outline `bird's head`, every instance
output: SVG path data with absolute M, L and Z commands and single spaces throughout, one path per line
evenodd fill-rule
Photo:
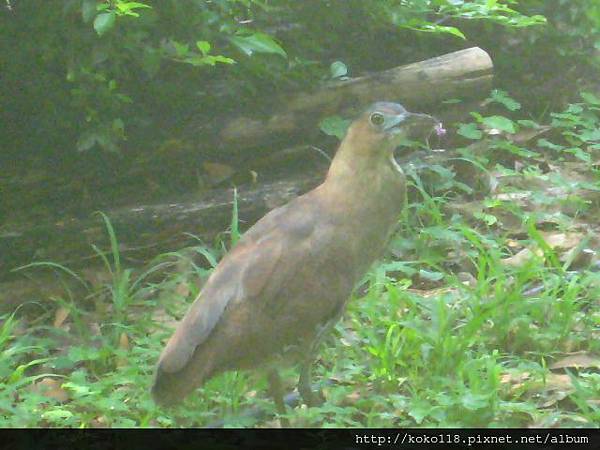
M 380 156 L 386 158 L 404 141 L 421 139 L 428 136 L 435 129 L 442 130 L 440 121 L 429 115 L 408 112 L 403 106 L 397 103 L 385 102 L 376 102 L 352 123 L 342 143 L 342 147 L 350 147 L 355 156 L 362 155 L 370 157 Z

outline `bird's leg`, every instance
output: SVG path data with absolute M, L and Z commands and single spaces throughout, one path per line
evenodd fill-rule
M 273 399 L 278 413 L 281 417 L 280 418 L 281 425 L 286 428 L 290 426 L 289 421 L 283 417 L 286 413 L 286 409 L 285 404 L 283 398 L 283 389 L 281 379 L 276 369 L 272 369 L 268 371 L 269 393 Z
M 298 390 L 306 405 L 310 407 L 319 406 L 324 403 L 324 397 L 321 390 L 316 391 L 318 392 L 313 391 L 312 384 L 312 370 L 313 358 L 308 358 L 301 364 L 300 376 L 298 386 Z
M 340 308 L 334 319 L 325 323 L 318 332 L 315 338 L 311 344 L 305 358 L 301 364 L 299 381 L 298 386 L 298 390 L 306 405 L 310 407 L 315 406 L 319 406 L 323 404 L 325 399 L 321 390 L 314 392 L 312 388 L 312 365 L 317 356 L 320 345 L 323 339 L 335 324 L 343 312 L 343 308 Z

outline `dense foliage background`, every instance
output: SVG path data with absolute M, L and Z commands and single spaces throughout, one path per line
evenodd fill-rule
M 461 156 L 490 179 L 492 188 L 478 196 L 445 166 L 432 166 L 433 188 L 417 173 L 409 173 L 413 193 L 420 199 L 409 207 L 388 261 L 369 275 L 320 362 L 319 376 L 335 381 L 326 391 L 329 402 L 321 407 L 290 411 L 293 425 L 382 426 L 589 426 L 600 422 L 598 263 L 596 255 L 600 136 L 600 3 L 595 0 L 378 0 L 142 0 L 5 0 L 0 7 L 0 123 L 3 129 L 0 153 L 0 238 L 9 240 L 15 228 L 49 218 L 60 224 L 68 216 L 195 191 L 203 161 L 244 165 L 235 148 L 198 152 L 197 136 L 206 124 L 242 113 L 250 117 L 267 114 L 291 92 L 313 88 L 329 80 L 373 72 L 473 46 L 484 48 L 494 60 L 496 86 L 482 106 L 458 123 L 449 125 Z M 239 413 L 250 404 L 274 412 L 271 403 L 263 398 L 264 378 L 232 373 L 211 382 L 201 394 L 174 413 L 154 407 L 147 393 L 154 361 L 173 324 L 197 292 L 200 281 L 237 238 L 238 218 L 234 209 L 230 232 L 213 243 L 159 257 L 140 270 L 127 267 L 121 258 L 118 238 L 107 216 L 101 218 L 110 242 L 106 249 L 93 248 L 105 268 L 90 276 L 37 256 L 30 279 L 41 266 L 61 272 L 86 288 L 84 294 L 66 289 L 32 300 L 34 314 L 27 307 L 5 313 L 0 324 L 0 426 L 200 426 L 223 416 L 227 425 L 257 425 L 262 421 Z
M 594 45 L 597 34 L 598 7 L 594 2 L 536 1 L 515 2 L 438 0 L 365 2 L 357 1 L 294 1 L 170 0 L 152 2 L 55 0 L 40 1 L 14 0 L 1 11 L 3 52 L 5 60 L 1 89 L 5 103 L 1 118 L 8 127 L 5 143 L 11 156 L 41 151 L 40 146 L 62 153 L 102 151 L 115 152 L 138 146 L 147 147 L 152 140 L 162 138 L 194 114 L 204 115 L 236 110 L 254 111 L 268 109 L 274 93 L 314 84 L 330 76 L 329 65 L 335 61 L 343 61 L 352 75 L 381 69 L 394 64 L 413 61 L 474 44 L 492 52 L 502 85 L 519 86 L 526 82 L 540 86 L 561 76 L 579 77 L 598 63 Z M 576 61 L 578 74 L 569 73 Z

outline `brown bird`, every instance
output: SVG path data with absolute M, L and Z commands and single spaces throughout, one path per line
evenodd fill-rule
M 382 252 L 396 224 L 405 200 L 405 176 L 393 157 L 393 150 L 406 138 L 422 137 L 424 131 L 430 132 L 441 123 L 429 115 L 410 113 L 397 103 L 379 102 L 373 105 L 350 126 L 332 162 L 324 182 L 315 189 L 268 213 L 244 234 L 238 243 L 220 262 L 170 339 L 160 357 L 152 390 L 155 401 L 160 404 L 175 404 L 211 377 L 228 370 L 249 369 L 264 365 L 272 367 L 291 359 L 302 364 L 298 388 L 303 399 L 310 406 L 319 401 L 311 387 L 310 372 L 320 339 L 340 317 L 355 285 Z M 270 374 L 271 387 L 279 413 L 285 411 L 276 371 Z

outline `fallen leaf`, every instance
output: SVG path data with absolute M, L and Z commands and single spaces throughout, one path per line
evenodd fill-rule
M 458 289 L 451 287 L 440 287 L 442 288 L 428 289 L 424 289 L 410 288 L 406 290 L 413 294 L 420 296 L 424 298 L 431 298 L 440 296 L 448 294 L 458 294 Z
M 555 374 L 551 373 L 546 378 L 546 383 L 539 388 L 539 394 L 545 398 L 545 401 L 539 405 L 544 408 L 549 407 L 566 398 L 569 394 L 573 392 L 574 390 L 570 376 L 566 374 Z
M 534 378 L 530 372 L 525 371 L 520 373 L 505 373 L 500 376 L 501 383 L 509 386 L 509 391 L 512 393 L 519 392 L 519 395 L 527 394 L 541 402 L 539 407 L 549 407 L 571 394 L 574 390 L 570 376 L 567 374 L 560 374 L 550 373 L 546 375 L 545 379 L 541 379 L 539 375 Z
M 558 428 L 573 427 L 575 423 L 584 425 L 589 424 L 589 420 L 580 416 L 572 414 L 559 414 L 552 410 L 550 413 L 539 416 L 539 418 L 528 426 L 528 428 Z
M 572 368 L 576 369 L 591 368 L 600 368 L 600 358 L 594 356 L 584 352 L 579 352 L 579 353 L 567 356 L 557 361 L 550 366 L 550 369 L 555 370 L 559 369 Z
M 459 272 L 457 275 L 458 280 L 465 286 L 474 287 L 477 285 L 477 281 L 473 275 L 471 273 L 467 272 Z
M 130 347 L 128 335 L 124 332 L 122 333 L 121 333 L 119 341 L 119 347 L 120 349 L 128 351 Z
M 191 291 L 188 283 L 186 282 L 182 282 L 177 285 L 174 292 L 182 297 L 187 298 L 189 295 Z
M 541 256 L 543 252 L 539 251 L 539 250 L 535 253 L 528 248 L 525 248 L 510 257 L 502 259 L 501 261 L 505 266 L 512 267 L 521 267 L 529 261 L 536 255 Z
M 510 134 L 507 136 L 510 141 L 517 144 L 523 144 L 528 142 L 551 129 L 551 126 L 540 126 L 537 128 L 523 128 L 518 132 L 514 134 Z
M 522 390 L 525 385 L 531 378 L 531 373 L 526 371 L 518 373 L 513 372 L 504 374 L 500 376 L 500 380 L 501 384 L 507 385 L 508 389 L 511 393 L 515 393 Z
M 55 311 L 55 315 L 53 325 L 56 328 L 60 328 L 68 317 L 70 313 L 70 310 L 64 307 L 60 307 Z
M 358 401 L 362 398 L 361 394 L 359 391 L 355 391 L 346 395 L 342 403 L 346 406 L 354 405 Z
M 127 334 L 124 331 L 119 338 L 119 343 L 118 348 L 128 353 L 130 346 L 129 339 Z M 126 367 L 128 364 L 128 360 L 126 356 L 118 356 L 116 359 L 116 367 Z
M 515 385 L 517 384 L 521 384 L 525 381 L 530 378 L 531 375 L 530 372 L 525 371 L 520 373 L 506 373 L 500 376 L 500 382 L 504 384 L 511 384 Z
M 33 390 L 39 393 L 45 397 L 53 399 L 59 402 L 63 403 L 69 400 L 69 396 L 68 392 L 61 387 L 62 382 L 54 378 L 46 377 L 37 382 L 33 387 Z
M 93 289 L 99 289 L 111 283 L 112 280 L 110 272 L 97 269 L 91 269 L 87 268 L 82 270 L 83 279 L 91 285 Z
M 178 319 L 163 309 L 158 309 L 152 313 L 152 322 L 157 326 L 158 324 L 158 329 L 162 329 L 164 326 L 168 329 L 174 330 L 178 324 Z
M 564 262 L 567 266 L 567 268 L 571 268 L 575 269 L 579 268 L 588 267 L 592 264 L 597 257 L 597 252 L 590 248 L 581 248 L 581 244 L 565 252 L 561 257 L 561 262 Z
M 506 245 L 509 247 L 514 248 L 518 248 L 521 244 L 517 241 L 513 239 L 509 239 L 506 241 Z
M 101 328 L 99 323 L 95 322 L 91 323 L 89 325 L 90 334 L 93 336 L 102 336 L 102 333 Z
M 98 417 L 94 419 L 90 422 L 90 426 L 93 428 L 107 428 L 108 426 L 108 421 L 106 417 L 104 416 L 98 416 Z
M 496 195 L 495 198 L 502 201 L 515 201 L 527 199 L 531 197 L 532 196 L 532 192 L 526 191 L 519 191 L 521 192 L 501 193 Z
M 557 233 L 541 232 L 542 235 L 547 244 L 552 248 L 559 251 L 562 250 L 567 250 L 577 246 L 584 238 L 584 235 L 580 233 Z

